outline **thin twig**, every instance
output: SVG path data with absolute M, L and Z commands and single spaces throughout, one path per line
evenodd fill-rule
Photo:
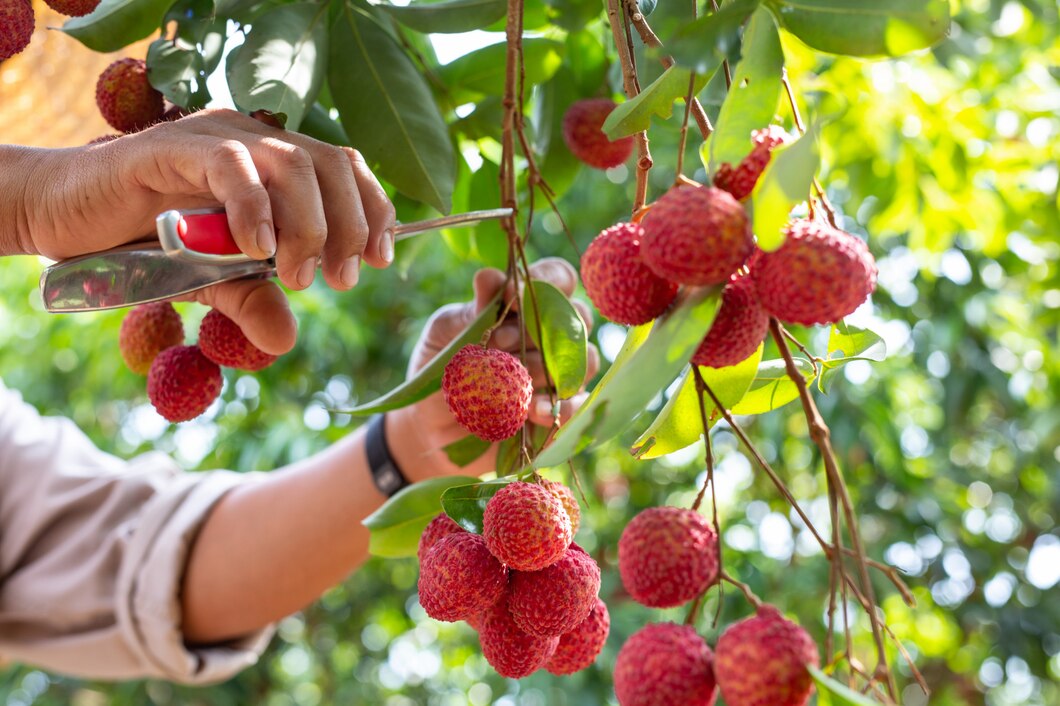
M 623 77 L 624 90 L 628 100 L 639 94 L 636 69 L 632 57 L 632 53 L 626 39 L 623 20 L 624 16 L 620 11 L 618 0 L 607 0 L 607 14 L 619 59 Z M 653 165 L 646 129 L 635 135 L 638 152 L 635 195 L 632 210 L 636 214 L 646 203 L 647 197 L 648 175 Z

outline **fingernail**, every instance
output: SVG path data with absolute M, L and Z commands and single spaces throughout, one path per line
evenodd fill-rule
M 314 257 L 309 259 L 302 265 L 297 274 L 297 281 L 300 286 L 304 288 L 310 286 L 312 283 L 315 275 L 316 265 L 316 258 Z
M 257 244 L 259 249 L 271 257 L 275 254 L 276 246 L 276 240 L 271 225 L 267 223 L 260 223 L 257 234 Z
M 553 416 L 553 409 L 551 401 L 546 396 L 538 399 L 535 405 L 535 411 L 538 417 L 549 417 Z
M 380 240 L 379 249 L 380 258 L 387 263 L 391 263 L 394 257 L 394 235 L 392 230 L 388 229 L 383 232 Z
M 355 255 L 346 260 L 342 267 L 340 274 L 340 281 L 347 287 L 352 287 L 356 285 L 359 279 L 360 261 L 360 256 Z

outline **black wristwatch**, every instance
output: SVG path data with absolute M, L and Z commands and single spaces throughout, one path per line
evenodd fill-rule
M 385 437 L 385 428 L 386 418 L 384 413 L 372 416 L 367 424 L 366 450 L 369 467 L 374 484 L 382 494 L 389 497 L 410 484 L 408 480 L 394 461 Z

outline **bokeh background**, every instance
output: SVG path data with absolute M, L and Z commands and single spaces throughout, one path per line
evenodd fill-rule
M 1060 155 L 1060 34 L 1055 1 L 959 0 L 951 37 L 929 53 L 881 63 L 823 56 L 790 41 L 785 48 L 795 89 L 811 97 L 831 94 L 845 111 L 823 129 L 824 181 L 847 229 L 866 236 L 880 267 L 878 292 L 850 320 L 878 331 L 889 345 L 885 362 L 852 362 L 820 401 L 854 494 L 872 556 L 897 565 L 918 599 L 912 610 L 881 580 L 876 583 L 887 619 L 935 690 L 927 700 L 897 658 L 905 705 L 1047 706 L 1060 703 L 1060 534 L 1056 528 L 1060 505 L 1060 360 L 1056 355 L 1060 318 L 1058 159 Z M 5 258 L 0 264 L 0 377 L 46 413 L 73 417 L 101 447 L 123 456 L 162 448 L 193 471 L 269 469 L 305 456 L 349 432 L 359 421 L 327 411 L 373 398 L 398 383 L 416 336 L 435 307 L 470 297 L 470 274 L 483 263 L 429 235 L 399 247 L 397 265 L 386 272 L 367 271 L 355 291 L 338 295 L 319 284 L 291 298 L 301 326 L 300 345 L 271 368 L 254 376 L 228 372 L 222 398 L 201 420 L 170 427 L 146 404 L 144 380 L 125 370 L 116 347 L 121 312 L 51 317 L 43 311 L 35 286 L 43 263 L 33 258 Z M 615 546 L 624 524 L 644 506 L 689 503 L 703 474 L 702 445 L 654 462 L 635 462 L 626 450 L 651 415 L 626 435 L 574 464 L 589 496 L 578 541 L 601 561 L 613 632 L 595 668 L 561 680 L 542 672 L 518 682 L 501 679 L 484 662 L 470 628 L 430 621 L 415 601 L 416 560 L 374 560 L 304 612 L 286 619 L 261 663 L 226 684 L 193 690 L 160 682 L 88 683 L 17 665 L 0 666 L 0 705 L 21 706 L 171 704 L 301 706 L 328 704 L 557 706 L 613 703 L 609 670 L 624 639 L 647 621 L 683 618 L 683 612 L 649 610 L 627 599 L 617 578 Z M 722 424 L 714 435 L 727 569 L 823 639 L 828 562 Z M 94 77 L 110 60 L 45 27 L 61 23 L 39 6 L 37 36 L 26 55 L 0 65 L 0 141 L 24 144 L 74 146 L 107 131 L 92 104 Z M 757 442 L 822 528 L 827 526 L 827 498 L 816 455 L 798 409 L 791 407 L 746 422 Z M 633 174 L 622 166 L 606 173 L 583 171 L 559 204 L 581 248 L 602 228 L 628 216 Z M 673 121 L 652 128 L 654 195 L 672 183 L 680 110 Z M 715 628 L 716 595 L 712 595 L 697 626 L 712 644 L 722 626 L 749 613 L 746 602 L 728 590 Z M 576 259 L 554 216 L 536 218 L 531 251 Z M 593 336 L 608 360 L 622 341 L 622 329 L 599 324 Z M 203 308 L 179 304 L 192 338 Z M 799 331 L 803 340 L 821 350 L 820 332 Z M 478 34 L 457 40 L 467 46 L 485 41 Z M 862 640 L 868 625 L 863 617 L 853 627 Z

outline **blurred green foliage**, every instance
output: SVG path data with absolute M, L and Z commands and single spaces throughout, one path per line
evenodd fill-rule
M 872 556 L 898 566 L 918 599 L 910 609 L 879 574 L 874 577 L 888 621 L 934 689 L 930 704 L 1060 704 L 1060 603 L 1057 599 L 1060 438 L 1060 359 L 1055 354 L 1060 323 L 1058 167 L 1060 156 L 1060 38 L 1056 4 L 1047 0 L 957 0 L 951 37 L 928 53 L 879 63 L 821 55 L 785 36 L 786 63 L 806 116 L 834 118 L 822 126 L 822 179 L 848 230 L 866 235 L 881 268 L 878 292 L 850 321 L 882 333 L 890 352 L 884 363 L 851 362 L 819 398 L 848 477 Z M 347 433 L 356 422 L 327 410 L 371 399 L 396 385 L 420 328 L 436 306 L 470 297 L 469 278 L 480 262 L 498 259 L 482 239 L 425 237 L 398 247 L 398 265 L 387 272 L 366 272 L 355 291 L 338 295 L 319 284 L 291 298 L 301 326 L 300 345 L 271 368 L 254 376 L 227 372 L 222 401 L 200 420 L 177 427 L 165 425 L 146 404 L 143 379 L 126 371 L 115 346 L 122 313 L 49 317 L 35 292 L 40 263 L 26 257 L 0 261 L 0 376 L 46 413 L 71 416 L 102 448 L 125 456 L 156 448 L 172 453 L 191 469 L 269 469 L 303 457 Z M 649 422 L 648 414 L 623 437 L 575 463 L 589 497 L 578 541 L 600 561 L 613 632 L 596 668 L 560 680 L 542 672 L 516 683 L 499 678 L 485 663 L 470 628 L 430 621 L 415 602 L 415 560 L 374 560 L 303 613 L 285 620 L 261 663 L 226 684 L 198 690 L 149 681 L 115 685 L 86 683 L 16 666 L 0 673 L 0 702 L 10 706 L 225 704 L 546 705 L 613 703 L 609 669 L 624 639 L 647 621 L 683 618 L 679 611 L 652 611 L 627 600 L 616 574 L 616 543 L 623 526 L 639 509 L 660 503 L 689 504 L 703 476 L 702 444 L 662 459 L 636 462 L 627 449 Z M 828 565 L 800 523 L 743 455 L 734 436 L 721 425 L 714 434 L 726 568 L 823 639 Z M 827 527 L 827 503 L 820 464 L 795 405 L 748 422 L 751 434 L 820 527 Z M 623 169 L 556 176 L 571 185 L 559 205 L 581 249 L 603 227 L 627 216 L 633 193 L 633 172 Z M 652 195 L 672 184 L 682 110 L 652 128 Z M 531 251 L 576 258 L 558 223 L 538 202 Z M 713 626 L 719 596 L 711 594 L 698 625 L 712 643 L 723 625 L 748 613 L 747 604 L 729 589 Z M 895 653 L 906 706 L 928 703 Z M 603 324 L 592 333 L 606 355 L 615 353 L 622 330 Z M 859 657 L 871 665 L 866 618 L 854 624 Z M 798 331 L 816 352 L 826 350 L 825 331 Z M 577 36 L 604 40 L 606 28 L 595 18 Z M 192 338 L 202 308 L 180 304 Z M 457 185 L 457 205 L 476 204 L 477 190 Z M 709 111 L 717 114 L 717 83 L 702 94 Z M 407 200 L 397 200 L 404 219 L 418 216 Z M 577 2 L 556 2 L 563 16 L 581 7 Z M 696 164 L 697 144 L 689 144 L 685 164 Z M 481 138 L 482 153 L 496 158 L 488 137 Z

